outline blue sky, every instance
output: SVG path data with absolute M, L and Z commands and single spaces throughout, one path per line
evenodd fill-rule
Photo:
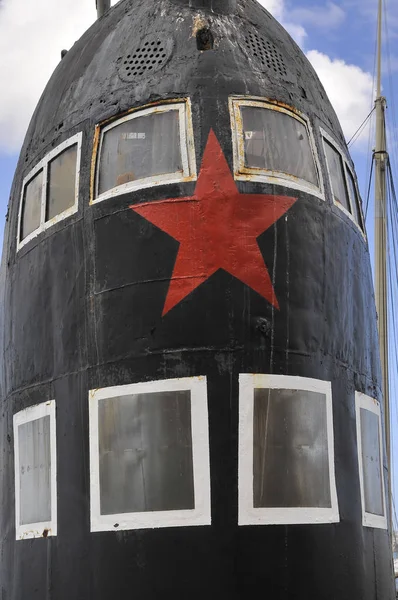
M 31 114 L 45 84 L 59 60 L 61 49 L 70 47 L 95 18 L 95 0 L 65 0 L 59 3 L 52 0 L 37 0 L 30 2 L 23 0 L 0 0 L 0 55 L 4 58 L 0 62 L 0 79 L 3 83 L 0 101 L 0 235 L 1 240 L 11 184 L 20 146 Z M 371 110 L 373 82 L 377 0 L 337 0 L 333 2 L 322 0 L 261 0 L 262 4 L 282 22 L 307 54 L 317 71 L 338 114 L 347 138 L 351 137 Z M 388 61 L 388 45 L 385 45 L 385 74 L 383 88 L 389 99 L 389 118 L 391 142 L 398 139 L 398 130 L 393 131 L 393 116 L 398 106 L 398 1 L 385 0 L 390 56 Z M 356 167 L 362 195 L 367 185 L 369 151 L 369 130 L 365 133 L 352 148 L 352 154 Z M 398 144 L 392 143 L 390 150 L 395 175 L 398 176 Z M 393 417 L 395 453 L 398 457 L 398 413 L 395 408 Z M 373 247 L 372 222 L 368 220 L 369 244 Z M 395 480 L 395 495 L 398 505 L 398 463 Z

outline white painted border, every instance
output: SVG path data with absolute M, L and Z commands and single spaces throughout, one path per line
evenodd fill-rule
M 108 125 L 101 129 L 95 176 L 95 196 L 91 203 L 94 204 L 102 201 L 122 194 L 141 189 L 158 186 L 164 184 L 170 184 L 185 181 L 193 181 L 197 179 L 195 148 L 194 141 L 192 122 L 191 106 L 190 99 L 186 98 L 172 103 L 161 104 L 142 109 L 138 109 L 120 119 L 113 121 Z M 152 176 L 140 179 L 117 186 L 99 195 L 98 194 L 100 163 L 104 134 L 121 124 L 139 117 L 168 112 L 172 110 L 178 111 L 179 115 L 180 146 L 183 172 L 168 173 Z
M 322 128 L 320 128 L 325 159 L 330 187 L 332 194 L 333 203 L 353 222 L 360 232 L 363 238 L 366 239 L 366 234 L 361 225 L 365 228 L 364 222 L 365 224 L 358 188 L 356 176 L 354 172 L 351 168 L 347 159 L 346 154 L 341 147 L 332 136 L 331 136 Z M 334 196 L 332 178 L 326 153 L 325 140 L 333 147 L 340 156 L 342 160 L 344 173 L 344 179 L 348 196 L 351 212 L 351 213 L 340 203 L 335 200 Z M 352 175 L 358 198 L 358 209 L 362 223 L 357 223 L 354 216 L 353 203 L 357 200 L 352 198 L 348 180 L 347 169 Z
M 248 97 L 229 97 L 229 106 L 232 131 L 234 174 L 236 180 L 257 182 L 283 186 L 308 193 L 325 201 L 325 193 L 322 172 L 312 127 L 310 122 L 307 116 L 296 110 L 289 110 L 281 105 L 266 98 Z M 309 141 L 318 175 L 319 187 L 293 176 L 280 172 L 249 168 L 245 167 L 244 162 L 244 153 L 239 149 L 243 147 L 243 128 L 240 110 L 241 106 L 247 106 L 258 107 L 270 110 L 281 112 L 299 121 L 306 127 L 309 137 Z
M 190 377 L 186 378 L 155 381 L 91 390 L 89 394 L 90 469 L 90 482 L 91 532 L 171 527 L 202 526 L 211 524 L 210 473 L 208 413 L 207 396 L 207 382 L 206 377 Z M 191 418 L 195 509 L 189 510 L 160 511 L 136 513 L 128 513 L 109 515 L 101 515 L 100 509 L 99 449 L 98 426 L 98 404 L 100 400 L 131 394 L 141 394 L 157 392 L 177 391 L 178 390 L 189 390 L 191 394 Z
M 80 173 L 81 161 L 82 131 L 65 141 L 55 148 L 42 159 L 29 173 L 24 179 L 21 192 L 18 216 L 17 239 L 17 251 L 45 230 L 53 225 L 77 212 L 78 208 Z M 75 201 L 73 205 L 47 222 L 45 220 L 48 180 L 48 164 L 66 149 L 77 144 L 77 158 L 75 188 Z M 41 217 L 39 227 L 28 235 L 27 237 L 20 241 L 22 210 L 25 188 L 26 186 L 40 170 L 43 170 L 43 176 L 41 202 Z
M 54 400 L 43 403 L 27 408 L 15 414 L 13 418 L 14 440 L 15 485 L 15 515 L 16 539 L 19 540 L 43 537 L 43 532 L 47 529 L 46 536 L 57 536 L 57 475 L 56 434 L 56 404 Z M 24 524 L 20 524 L 20 496 L 19 473 L 20 469 L 19 450 L 19 426 L 32 421 L 36 420 L 50 415 L 50 447 L 51 469 L 51 521 L 38 523 Z M 35 502 L 34 497 L 31 502 Z
M 362 209 L 362 204 L 361 197 L 359 192 L 357 179 L 355 171 L 351 167 L 348 161 L 344 161 L 347 175 L 346 179 L 348 184 L 348 172 L 352 177 L 357 196 L 357 198 L 352 199 L 351 192 L 351 187 L 348 185 L 348 191 L 350 198 L 351 209 L 353 207 L 353 203 L 358 199 L 358 209 L 361 221 L 361 223 L 356 223 L 354 216 L 352 216 L 355 224 L 359 229 L 363 237 L 366 239 L 366 235 L 365 220 Z
M 383 438 L 381 422 L 381 412 L 380 403 L 376 400 L 362 393 L 355 392 L 356 420 L 358 459 L 362 508 L 362 518 L 363 526 L 383 529 L 387 529 L 387 518 L 384 473 L 383 448 Z M 365 511 L 364 483 L 364 479 L 362 455 L 362 442 L 360 414 L 361 408 L 369 411 L 378 416 L 379 426 L 380 458 L 380 462 L 382 482 L 382 488 L 384 516 L 376 515 Z
M 333 413 L 331 382 L 293 376 L 250 374 L 240 374 L 239 379 L 239 525 L 313 524 L 330 523 L 340 522 L 335 476 Z M 290 508 L 254 508 L 253 503 L 253 430 L 254 408 L 254 392 L 256 388 L 277 389 L 294 389 L 319 393 L 326 396 L 329 469 L 330 484 L 331 508 Z

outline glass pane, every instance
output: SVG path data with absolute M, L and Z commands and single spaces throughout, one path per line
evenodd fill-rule
M 76 184 L 77 150 L 77 144 L 70 147 L 65 150 L 49 163 L 48 168 L 48 191 L 46 213 L 46 222 L 60 214 L 75 204 Z
M 347 170 L 348 180 L 353 207 L 353 214 L 356 222 L 362 229 L 362 222 L 360 210 L 359 205 L 359 199 L 354 179 L 352 175 L 348 169 Z
M 318 186 L 318 179 L 317 172 L 307 130 L 304 124 L 292 117 L 279 111 L 255 107 L 241 107 L 242 114 L 245 151 L 245 166 L 249 168 L 256 168 L 289 174 Z
M 351 210 L 348 195 L 344 174 L 343 162 L 341 156 L 327 140 L 323 140 L 325 141 L 326 156 L 331 179 L 333 196 L 335 201 L 343 205 L 346 210 L 351 213 Z
M 377 515 L 384 516 L 381 468 L 379 426 L 379 416 L 370 411 L 361 408 L 360 413 L 362 448 L 363 473 L 364 483 L 365 511 Z
M 43 172 L 41 169 L 37 174 L 26 186 L 24 191 L 20 239 L 21 241 L 40 226 L 41 216 L 41 205 L 43 176 Z
M 20 525 L 47 522 L 51 520 L 51 466 L 50 443 L 50 415 L 18 426 L 19 447 L 20 499 Z
M 253 500 L 255 508 L 286 507 L 313 507 L 330 508 L 331 503 L 327 434 L 326 397 L 322 394 L 298 390 L 270 389 L 254 389 L 254 429 Z
M 190 391 L 177 391 L 129 395 L 99 401 L 99 446 L 101 515 L 135 512 L 194 509 L 194 495 Z
M 179 111 L 171 110 L 163 113 L 156 113 L 132 119 L 114 127 L 105 133 L 103 137 L 99 168 L 98 195 L 120 185 L 152 176 L 171 173 L 182 172 L 179 124 Z

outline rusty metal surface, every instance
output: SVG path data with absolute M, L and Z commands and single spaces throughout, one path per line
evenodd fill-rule
M 246 96 L 247 97 L 230 97 L 229 102 L 231 117 L 231 123 L 233 140 L 234 160 L 234 167 L 235 179 L 243 181 L 250 181 L 278 185 L 293 185 L 298 190 L 313 194 L 322 199 L 325 199 L 325 195 L 323 179 L 321 175 L 321 168 L 313 131 L 309 118 L 294 107 L 287 104 L 272 99 L 264 98 L 254 98 Z M 245 158 L 244 136 L 242 114 L 240 107 L 244 106 L 266 108 L 279 112 L 295 118 L 306 128 L 317 172 L 319 184 L 318 186 L 299 178 L 295 174 L 268 170 L 262 168 L 246 167 L 245 162 Z
M 150 114 L 162 113 L 168 105 L 173 105 L 174 107 L 183 106 L 185 119 L 184 142 L 188 151 L 189 174 L 186 175 L 182 172 L 178 178 L 178 182 L 185 183 L 195 181 L 197 177 L 195 159 L 194 134 L 192 120 L 192 110 L 191 103 L 189 98 L 177 98 L 175 99 L 167 99 L 131 109 L 122 114 L 106 120 L 95 127 L 93 150 L 91 165 L 90 190 L 90 205 L 103 199 L 101 197 L 96 199 L 97 189 L 96 191 L 99 165 L 99 159 L 101 151 L 102 132 L 112 124 L 116 125 L 122 122 L 126 117 L 151 109 Z M 164 183 L 162 178 L 154 176 L 142 180 L 142 187 L 150 187 Z M 117 188 L 110 191 L 110 196 L 117 196 L 123 193 Z M 135 188 L 140 189 L 140 181 L 138 179 Z
M 1 545 L 0 580 L 3 599 L 108 600 L 136 595 L 149 600 L 172 598 L 244 600 L 265 595 L 282 600 L 393 600 L 388 531 L 363 528 L 355 430 L 355 389 L 381 400 L 381 379 L 372 278 L 367 244 L 356 226 L 333 202 L 322 145 L 321 126 L 343 149 L 352 165 L 338 120 L 312 67 L 287 33 L 255 0 L 121 0 L 85 33 L 58 65 L 37 107 L 25 138 L 12 189 L 0 277 L 1 300 L 2 410 L 0 422 L 0 537 Z M 221 268 L 163 317 L 162 313 L 180 244 L 129 207 L 170 198 L 189 198 L 195 194 L 195 180 L 137 190 L 94 204 L 95 163 L 100 137 L 98 128 L 139 108 L 190 97 L 192 108 L 192 134 L 199 170 L 211 128 L 219 141 L 231 174 L 234 164 L 229 102 L 231 97 L 270 98 L 274 107 L 307 117 L 313 131 L 324 188 L 322 196 L 284 184 L 256 181 L 250 174 L 236 182 L 240 194 L 298 198 L 287 214 L 256 239 L 279 302 L 279 309 Z M 90 533 L 90 492 L 88 390 L 137 382 L 206 375 L 208 388 L 212 513 L 212 526 Z M 341 522 L 334 524 L 238 527 L 238 373 L 284 374 L 332 381 L 337 489 Z M 14 475 L 12 416 L 21 409 L 55 398 L 57 403 L 58 535 L 28 540 L 15 540 Z M 16 240 L 22 179 L 57 145 L 81 131 L 83 135 L 78 212 L 39 234 L 17 252 Z M 152 31 L 160 31 L 176 40 L 170 59 L 155 76 L 128 82 L 119 78 L 116 61 Z M 293 77 L 288 81 L 273 70 L 259 70 L 256 58 L 242 48 L 242 34 L 253 27 L 274 44 Z M 196 35 L 205 21 L 215 39 L 213 49 L 198 51 Z

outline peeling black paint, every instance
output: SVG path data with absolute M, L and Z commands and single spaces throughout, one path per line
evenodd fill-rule
M 33 598 L 111 600 L 136 595 L 148 600 L 169 597 L 245 599 L 266 595 L 274 599 L 393 600 L 389 538 L 385 531 L 362 527 L 355 425 L 354 391 L 359 390 L 380 399 L 381 381 L 374 300 L 368 248 L 354 224 L 333 205 L 329 187 L 324 201 L 302 192 L 288 217 L 259 237 L 260 249 L 269 264 L 280 303 L 280 312 L 228 274 L 220 270 L 162 319 L 161 313 L 177 251 L 177 242 L 141 219 L 128 208 L 132 203 L 193 194 L 194 184 L 168 185 L 134 192 L 89 206 L 89 183 L 95 124 L 128 110 L 163 98 L 191 97 L 198 168 L 210 128 L 214 129 L 232 169 L 232 150 L 228 97 L 232 94 L 265 97 L 289 103 L 311 118 L 325 181 L 326 167 L 321 149 L 320 125 L 346 147 L 337 118 L 311 65 L 280 25 L 254 0 L 191 0 L 121 0 L 71 48 L 55 71 L 39 103 L 28 130 L 14 180 L 5 235 L 1 276 L 2 414 L 0 422 L 1 464 L 1 586 L 8 600 Z M 212 527 L 90 533 L 88 425 L 88 389 L 149 380 L 207 374 L 209 395 L 212 514 Z M 341 522 L 334 525 L 237 527 L 237 486 L 238 374 L 244 372 L 292 374 L 332 381 L 333 391 L 337 487 Z M 58 473 L 58 537 L 15 542 L 14 475 L 12 416 L 22 408 L 55 398 L 57 403 Z M 22 181 L 31 168 L 55 146 L 80 131 L 84 132 L 78 213 L 52 227 L 16 253 L 17 220 Z M 174 41 L 169 59 L 153 77 L 143 76 L 130 81 L 120 76 L 119 60 L 155 31 Z M 274 45 L 286 65 L 287 75 L 264 69 L 243 43 L 244 37 L 254 30 Z M 193 26 L 197 17 L 210 20 L 215 43 L 211 52 L 199 52 Z M 288 188 L 239 181 L 241 192 L 291 194 Z

